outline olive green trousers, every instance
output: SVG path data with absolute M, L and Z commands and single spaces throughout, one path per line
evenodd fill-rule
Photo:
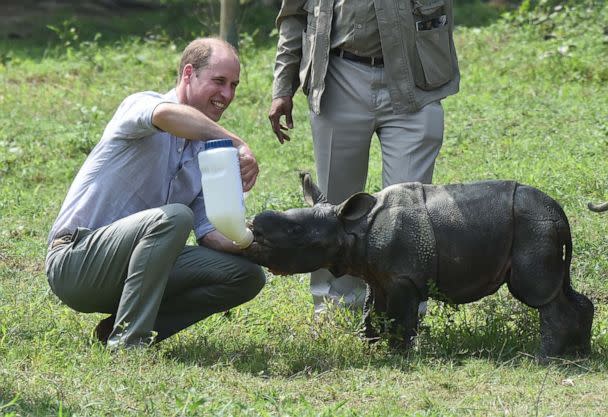
M 108 340 L 108 347 L 145 345 L 162 340 L 214 313 L 224 311 L 250 300 L 257 295 L 264 285 L 266 277 L 260 267 L 239 256 L 220 252 L 201 246 L 187 246 L 186 242 L 193 225 L 193 214 L 187 206 L 180 204 L 172 204 L 137 213 L 95 230 L 79 228 L 65 243 L 52 247 L 47 254 L 46 269 L 49 285 L 60 300 L 77 311 L 116 314 L 114 327 Z

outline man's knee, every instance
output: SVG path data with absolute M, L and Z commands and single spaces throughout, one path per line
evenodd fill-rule
M 266 282 L 266 277 L 261 267 L 255 264 L 251 263 L 247 267 L 242 270 L 241 277 L 241 283 L 239 287 L 240 291 L 239 292 L 243 297 L 243 303 L 252 299 L 263 289 Z
M 165 223 L 169 224 L 176 229 L 181 231 L 186 234 L 189 234 L 193 227 L 194 217 L 192 210 L 187 206 L 183 204 L 176 203 L 160 207 L 164 215 L 163 219 Z

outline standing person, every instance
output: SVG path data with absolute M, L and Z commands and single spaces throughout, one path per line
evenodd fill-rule
M 165 94 L 147 91 L 131 95 L 124 100 L 105 129 L 102 138 L 85 161 L 73 182 L 49 235 L 49 249 L 46 260 L 46 272 L 51 289 L 66 304 L 77 311 L 110 313 L 95 329 L 96 336 L 110 347 L 144 346 L 164 339 L 214 313 L 224 311 L 252 299 L 264 285 L 265 277 L 260 267 L 237 255 L 239 249 L 214 229 L 206 217 L 201 190 L 201 176 L 197 156 L 205 140 L 216 138 L 230 138 L 238 149 L 244 191 L 252 188 L 258 175 L 258 162 L 244 141 L 217 123 L 234 98 L 240 75 L 240 63 L 234 48 L 220 39 L 205 38 L 194 40 L 183 50 L 176 87 Z M 186 245 L 191 229 L 195 234 L 199 246 Z
M 290 139 L 285 130 L 293 128 L 292 99 L 299 85 L 308 98 L 318 183 L 330 203 L 340 203 L 349 196 L 364 189 L 366 182 L 371 138 L 375 132 L 381 144 L 383 187 L 402 182 L 416 181 L 431 183 L 434 163 L 443 141 L 444 116 L 440 100 L 458 91 L 460 78 L 453 40 L 452 0 L 283 0 L 277 20 L 279 35 L 274 74 L 273 97 L 269 115 L 272 128 L 280 143 Z M 361 306 L 365 293 L 365 284 L 358 278 L 347 276 L 337 279 L 325 269 L 311 273 L 311 286 L 316 312 L 324 311 L 327 301 Z

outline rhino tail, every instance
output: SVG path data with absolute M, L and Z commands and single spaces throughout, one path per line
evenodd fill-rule
M 572 257 L 573 248 L 570 230 L 569 225 L 567 228 L 567 235 L 564 240 L 562 240 L 564 247 L 564 265 L 565 269 L 564 274 L 565 274 L 564 281 L 564 287 L 571 288 L 571 282 L 570 272 Z
M 567 293 L 571 288 L 571 281 L 570 272 L 573 249 L 570 225 L 563 209 L 558 205 L 560 210 L 562 219 L 556 223 L 558 236 L 559 236 L 559 241 L 562 248 L 562 255 L 564 270 L 563 288 Z
M 594 204 L 590 202 L 588 205 L 589 210 L 596 212 L 602 212 L 608 210 L 608 202 L 606 202 L 599 204 Z

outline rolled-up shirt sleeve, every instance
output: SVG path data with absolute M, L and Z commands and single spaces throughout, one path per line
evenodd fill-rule
M 167 97 L 155 92 L 142 92 L 131 95 L 124 99 L 118 108 L 109 124 L 104 131 L 103 138 L 112 138 L 135 139 L 141 138 L 160 131 L 152 122 L 152 118 L 154 111 L 158 105 L 167 102 L 171 102 Z
M 206 235 L 216 229 L 210 222 L 206 215 L 204 200 L 202 193 L 190 204 L 190 207 L 193 212 L 194 216 L 194 231 L 197 242 Z
M 273 99 L 279 97 L 294 95 L 299 85 L 299 68 L 302 55 L 302 36 L 303 32 L 306 27 L 307 13 L 303 7 L 306 2 L 303 0 L 283 0 L 281 9 L 277 18 L 276 23 L 279 33 L 279 37 L 275 62 L 274 72 L 273 91 L 272 95 Z

